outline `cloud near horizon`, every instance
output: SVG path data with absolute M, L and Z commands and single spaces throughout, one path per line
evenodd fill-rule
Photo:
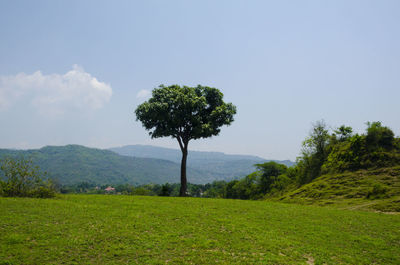
M 110 85 L 99 81 L 81 67 L 74 65 L 72 69 L 64 74 L 54 74 L 44 75 L 41 71 L 37 71 L 32 74 L 21 73 L 9 76 L 0 76 L 0 111 L 5 110 L 12 106 L 20 103 L 24 104 L 28 103 L 40 113 L 45 115 L 52 116 L 63 114 L 71 110 L 94 110 L 103 107 L 110 99 L 112 95 L 112 89 Z
M 148 98 L 151 94 L 151 91 L 149 90 L 143 89 L 139 91 L 136 96 L 137 98 L 142 99 Z

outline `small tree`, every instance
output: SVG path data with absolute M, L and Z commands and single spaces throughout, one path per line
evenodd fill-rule
M 161 186 L 161 190 L 158 193 L 159 196 L 170 196 L 172 192 L 172 188 L 170 184 L 168 183 L 166 183 Z
M 302 172 L 300 174 L 300 184 L 304 184 L 310 182 L 315 178 L 320 175 L 322 166 L 326 159 L 329 153 L 328 148 L 330 137 L 327 126 L 323 120 L 318 121 L 314 124 L 309 136 L 303 143 L 302 150 L 302 156 L 298 159 L 297 163 Z
M 382 126 L 381 122 L 367 122 L 367 126 L 368 126 L 367 130 L 366 141 L 367 147 L 370 151 L 375 150 L 381 148 L 388 150 L 394 149 L 395 145 L 395 139 L 393 131 L 389 128 L 384 126 Z
M 348 126 L 343 125 L 339 127 L 334 131 L 334 135 L 339 137 L 339 141 L 343 142 L 350 138 L 352 136 L 353 130 L 352 128 Z
M 152 91 L 152 96 L 149 100 L 138 106 L 135 112 L 137 120 L 141 121 L 146 130 L 150 131 L 149 133 L 152 138 L 165 137 L 171 137 L 177 139 L 182 152 L 181 171 L 181 181 L 180 196 L 186 196 L 187 185 L 186 172 L 186 167 L 189 141 L 193 139 L 207 138 L 218 135 L 223 125 L 230 125 L 233 121 L 233 117 L 236 112 L 236 107 L 232 104 L 223 102 L 223 95 L 218 89 L 199 85 L 196 87 L 180 86 L 176 85 L 166 86 L 162 85 Z
M 0 180 L 0 195 L 11 197 L 38 197 L 42 198 L 53 197 L 55 196 L 55 188 L 50 180 L 43 180 L 46 176 L 46 172 L 40 171 L 39 167 L 33 164 L 32 160 L 21 157 L 15 159 L 9 158 L 5 158 L 0 161 L 0 167 L 4 180 Z
M 266 162 L 262 164 L 256 164 L 256 166 L 261 173 L 259 180 L 259 185 L 262 193 L 264 194 L 270 191 L 271 190 L 271 186 L 276 182 L 279 176 L 287 172 L 287 168 L 284 164 L 279 164 L 273 161 L 269 161 L 271 162 Z

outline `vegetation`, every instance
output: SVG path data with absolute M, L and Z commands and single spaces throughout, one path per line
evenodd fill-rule
M 356 209 L 377 211 L 390 212 L 400 212 L 400 166 L 389 167 L 371 170 L 360 170 L 352 172 L 351 171 L 340 173 L 330 173 L 320 176 L 310 183 L 285 193 L 281 196 L 270 197 L 270 200 L 307 204 L 328 205 L 338 207 L 344 209 Z
M 93 184 L 94 186 L 110 184 L 117 185 L 122 184 L 141 185 L 149 183 L 163 184 L 167 182 L 171 183 L 175 183 L 179 181 L 180 165 L 175 162 L 175 157 L 173 154 L 169 162 L 166 158 L 168 156 L 154 156 L 156 152 L 165 152 L 168 154 L 182 153 L 178 150 L 147 146 L 150 151 L 143 150 L 142 156 L 149 155 L 153 157 L 140 157 L 140 153 L 135 157 L 128 157 L 125 154 L 119 155 L 111 151 L 75 145 L 68 145 L 66 146 L 48 146 L 40 149 L 28 150 L 20 150 L 0 149 L 0 157 L 11 157 L 16 158 L 20 156 L 30 157 L 35 164 L 48 173 L 48 177 L 61 185 L 66 185 L 71 186 L 86 182 Z M 215 180 L 222 180 L 231 179 L 235 177 L 244 177 L 256 169 L 254 164 L 265 162 L 263 159 L 251 156 L 243 156 L 227 155 L 222 153 L 200 152 L 193 151 L 189 154 L 187 173 L 189 183 L 203 184 L 210 183 Z M 194 157 L 194 161 L 189 159 Z
M 167 183 L 163 184 L 147 184 L 135 186 L 130 184 L 122 184 L 114 185 L 110 184 L 102 185 L 98 185 L 87 182 L 82 182 L 74 185 L 61 185 L 59 189 L 61 193 L 66 194 L 76 193 L 77 194 L 83 193 L 84 194 L 107 194 L 130 195 L 165 196 L 179 196 L 180 184 L 176 183 L 171 184 Z M 187 195 L 193 197 L 198 197 L 213 198 L 218 197 L 222 198 L 224 193 L 224 188 L 227 182 L 223 181 L 216 181 L 210 184 L 194 184 L 188 183 L 187 190 Z M 111 193 L 106 191 L 105 188 L 112 186 L 115 190 Z M 217 188 L 222 186 L 222 191 Z
M 400 264 L 400 216 L 356 211 L 337 210 L 332 208 L 254 201 L 162 197 L 73 195 L 63 195 L 56 199 L 44 200 L 21 198 L 0 198 L 0 263 L 6 264 L 166 264 L 314 264 Z
M 347 171 L 355 171 L 363 169 L 371 170 L 385 167 L 389 167 L 399 165 L 400 161 L 400 139 L 395 137 L 390 128 L 382 126 L 380 122 L 367 122 L 367 129 L 365 134 L 353 134 L 352 128 L 344 125 L 340 127 L 331 134 L 329 134 L 327 127 L 323 122 L 319 122 L 314 125 L 313 131 L 303 144 L 303 149 L 302 156 L 298 159 L 297 168 L 298 173 L 296 181 L 300 184 L 305 184 L 310 182 L 323 174 L 332 173 L 341 173 Z
M 11 197 L 26 197 L 49 198 L 55 196 L 55 188 L 52 182 L 45 178 L 46 173 L 40 171 L 39 167 L 34 165 L 31 160 L 20 157 L 15 159 L 7 158 L 3 158 L 0 162 L 0 196 Z
M 181 195 L 181 184 L 136 184 L 108 182 L 100 184 L 90 181 L 58 186 L 61 193 L 85 193 L 93 195 L 58 195 L 54 200 L 44 200 L 0 197 L 0 264 L 52 264 L 56 263 L 75 264 L 99 263 L 116 264 L 158 264 L 162 263 L 183 264 L 230 264 L 234 263 L 253 264 L 400 264 L 400 230 L 400 215 L 347 210 L 361 210 L 389 212 L 400 212 L 400 141 L 389 128 L 378 122 L 368 123 L 365 135 L 353 134 L 351 127 L 341 126 L 331 133 L 323 122 L 317 122 L 304 142 L 302 152 L 295 166 L 289 167 L 272 161 L 256 164 L 257 170 L 243 178 L 230 181 L 216 181 L 206 184 L 187 184 L 187 195 L 195 197 L 207 197 L 211 199 L 182 198 L 170 197 Z M 3 174 L 0 184 L 0 191 L 3 196 L 22 196 L 43 197 L 54 196 L 54 186 L 42 180 L 44 176 L 30 160 L 4 159 L 1 167 Z M 210 198 L 265 199 L 269 201 L 219 200 Z M 94 162 L 83 152 L 79 152 L 79 161 Z M 301 204 L 313 204 L 334 206 L 324 208 Z M 60 158 L 55 149 L 49 148 L 53 157 Z M 94 194 L 120 194 L 120 196 L 99 196 Z M 108 158 L 111 152 L 104 151 L 104 155 Z M 152 195 L 146 197 L 125 195 Z
M 349 209 L 356 208 L 368 210 L 391 211 L 400 211 L 400 171 L 398 167 L 400 154 L 399 138 L 394 137 L 394 133 L 387 127 L 378 122 L 368 123 L 366 133 L 361 135 L 353 134 L 351 127 L 342 126 L 330 133 L 324 122 L 317 122 L 313 127 L 309 137 L 304 141 L 302 152 L 295 166 L 290 167 L 271 161 L 254 165 L 258 170 L 241 179 L 236 179 L 229 181 L 214 181 L 206 185 L 188 184 L 188 196 L 198 197 L 244 199 L 265 199 L 308 204 L 331 205 Z M 116 192 L 122 194 L 147 195 L 178 196 L 179 184 L 166 184 L 162 186 L 158 184 L 149 184 L 123 189 L 117 187 Z M 94 190 L 94 183 L 92 188 L 82 192 L 93 193 L 104 193 L 104 189 Z M 79 190 L 79 188 L 65 188 L 70 191 Z
M 92 148 L 76 145 L 69 145 L 65 146 L 49 146 L 34 150 L 18 150 L 0 149 L 0 158 L 5 157 L 17 158 L 21 156 L 30 157 L 35 164 L 48 173 L 48 177 L 62 185 L 74 185 L 82 182 L 86 182 L 98 185 L 112 184 L 114 185 L 127 183 L 133 185 L 140 185 L 148 183 L 156 183 L 161 184 L 167 182 L 177 182 L 177 176 L 179 176 L 180 168 L 179 164 L 170 161 L 158 159 L 121 156 L 111 151 Z M 224 174 L 214 175 L 209 172 L 190 168 L 188 170 L 189 180 L 198 183 L 205 183 L 213 181 L 216 178 L 226 178 Z
M 291 202 L 329 204 L 334 204 L 352 207 L 357 204 L 359 208 L 386 211 L 400 211 L 399 203 L 400 199 L 400 172 L 396 166 L 400 164 L 400 139 L 395 137 L 393 132 L 387 127 L 382 126 L 380 122 L 367 123 L 367 129 L 365 135 L 353 134 L 352 128 L 344 125 L 330 133 L 325 123 L 321 121 L 314 125 L 309 137 L 304 141 L 302 152 L 295 166 L 289 168 L 275 162 L 268 162 L 256 165 L 259 170 L 241 179 L 219 183 L 219 188 L 214 189 L 211 193 L 215 197 L 242 199 L 257 199 L 266 198 Z M 370 202 L 378 198 L 379 201 Z
M 195 87 L 172 85 L 167 87 L 162 85 L 152 91 L 152 97 L 146 102 L 138 106 L 135 112 L 137 118 L 149 132 L 152 138 L 165 137 L 171 137 L 176 138 L 182 151 L 181 170 L 181 181 L 180 196 L 186 196 L 187 187 L 186 168 L 189 141 L 218 135 L 223 125 L 230 125 L 233 121 L 233 117 L 236 112 L 234 104 L 223 102 L 223 95 L 218 89 L 199 85 Z
M 295 166 L 289 167 L 273 161 L 255 164 L 256 171 L 240 179 L 211 181 L 207 184 L 198 184 L 188 183 L 186 195 L 194 197 L 245 199 L 266 199 L 311 204 L 328 205 L 334 204 L 344 208 L 357 207 L 363 209 L 385 211 L 399 211 L 400 172 L 395 165 L 399 165 L 400 141 L 389 128 L 378 122 L 368 123 L 366 133 L 361 135 L 353 134 L 351 127 L 342 126 L 331 132 L 323 122 L 316 122 L 309 136 L 304 142 L 302 152 Z M 179 166 L 168 161 L 145 158 L 132 158 L 118 155 L 110 151 L 74 146 L 48 147 L 37 150 L 22 151 L 0 150 L 0 155 L 10 154 L 15 158 L 22 154 L 30 154 L 36 163 L 52 173 L 53 177 L 61 176 L 61 181 L 56 186 L 61 193 L 118 194 L 161 196 L 180 196 L 180 187 L 175 178 L 179 171 Z M 246 159 L 246 157 L 229 157 L 216 153 L 210 155 L 216 161 L 240 164 L 235 158 Z M 146 162 L 151 167 L 160 169 L 158 178 L 151 172 L 145 172 Z M 204 153 L 194 152 L 197 161 L 208 160 Z M 205 176 L 202 172 L 198 172 L 199 178 L 213 180 L 212 176 Z M 170 173 L 165 165 L 175 165 L 175 173 Z M 116 189 L 111 192 L 104 190 L 110 185 Z M 139 170 L 143 170 L 146 174 L 140 175 Z M 141 184 L 151 182 L 155 184 Z

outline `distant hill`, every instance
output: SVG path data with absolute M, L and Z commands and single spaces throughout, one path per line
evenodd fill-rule
M 181 151 L 177 149 L 167 148 L 148 145 L 126 145 L 128 146 L 117 147 L 108 149 L 123 155 L 127 155 L 130 156 L 141 157 L 156 158 L 174 161 L 175 162 L 180 162 L 182 155 Z M 227 154 L 220 152 L 216 152 L 194 151 L 189 150 L 189 155 L 188 159 L 192 161 L 203 160 L 221 160 L 225 161 L 240 160 L 250 160 L 261 161 L 266 159 L 257 156 L 245 155 L 235 155 Z
M 40 149 L 28 150 L 18 150 L 0 149 L 0 157 L 9 156 L 13 157 L 22 156 L 32 158 L 35 163 L 44 171 L 48 172 L 50 177 L 56 179 L 62 184 L 72 184 L 84 181 L 100 184 L 114 184 L 125 183 L 136 184 L 159 183 L 159 184 L 168 182 L 173 183 L 179 182 L 180 170 L 180 164 L 166 160 L 151 158 L 145 158 L 122 156 L 108 150 L 104 150 L 75 145 L 68 145 L 66 146 L 48 146 Z M 188 168 L 188 181 L 192 183 L 206 183 L 222 177 L 211 175 L 209 172 Z
M 44 171 L 48 172 L 50 177 L 56 179 L 62 184 L 74 184 L 84 181 L 99 184 L 118 184 L 122 183 L 139 184 L 157 183 L 180 183 L 180 164 L 181 154 L 179 150 L 149 146 L 128 146 L 106 150 L 86 147 L 78 145 L 68 145 L 66 146 L 47 146 L 40 149 L 22 150 L 0 149 L 0 158 L 4 156 L 10 156 L 14 157 L 21 156 L 32 158 L 35 163 Z M 254 164 L 266 161 L 256 156 L 232 155 L 216 152 L 205 152 L 191 151 L 189 155 L 189 161 L 187 170 L 188 182 L 196 184 L 210 183 L 216 180 L 229 180 L 242 177 L 254 171 Z
M 202 171 L 206 171 L 210 174 L 223 179 L 231 179 L 237 177 L 242 177 L 247 175 L 256 170 L 254 164 L 266 162 L 272 160 L 267 160 L 260 157 L 247 155 L 233 155 L 220 152 L 214 152 L 192 151 L 189 150 L 188 161 L 188 167 Z M 176 163 L 180 163 L 182 154 L 180 150 L 146 145 L 130 145 L 126 146 L 112 148 L 108 149 L 122 155 L 134 157 L 150 158 L 165 159 Z M 287 160 L 281 161 L 273 160 L 277 162 L 289 166 L 295 165 L 293 161 Z

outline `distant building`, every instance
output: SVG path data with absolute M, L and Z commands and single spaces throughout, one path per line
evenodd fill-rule
M 108 192 L 115 192 L 115 188 L 114 188 L 110 186 L 109 185 L 106 189 L 105 187 L 105 191 Z

